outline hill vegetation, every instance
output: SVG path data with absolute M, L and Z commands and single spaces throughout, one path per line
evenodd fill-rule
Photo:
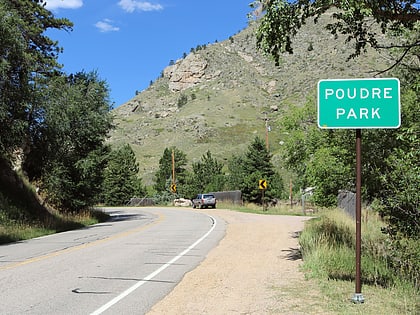
M 117 128 L 111 132 L 110 143 L 116 145 L 128 142 L 133 148 L 140 164 L 140 173 L 146 185 L 152 185 L 158 166 L 158 161 L 166 147 L 175 146 L 184 152 L 191 163 L 197 161 L 209 149 L 215 158 L 226 161 L 235 154 L 242 154 L 255 136 L 266 137 L 266 122 L 271 131 L 268 136 L 269 145 L 276 168 L 281 170 L 283 166 L 280 158 L 281 145 L 285 140 L 285 135 L 281 133 L 280 120 L 290 108 L 301 107 L 310 96 L 313 100 L 319 79 L 369 77 L 389 66 L 387 57 L 371 49 L 364 58 L 347 61 L 346 53 L 351 49 L 343 37 L 337 40 L 323 29 L 331 17 L 327 14 L 317 24 L 309 23 L 297 34 L 294 54 L 283 53 L 280 65 L 276 67 L 270 57 L 256 50 L 255 24 L 224 41 L 203 46 L 198 50 L 194 50 L 185 58 L 176 61 L 177 68 L 172 65 L 162 71 L 162 75 L 147 89 L 139 93 L 128 102 L 113 110 L 114 120 Z M 192 67 L 198 65 L 202 73 Z

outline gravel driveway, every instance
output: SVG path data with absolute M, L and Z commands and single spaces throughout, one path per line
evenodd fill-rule
M 215 209 L 217 210 L 191 210 L 195 211 L 203 211 L 226 221 L 228 225 L 226 235 L 215 249 L 211 251 L 203 262 L 194 270 L 186 274 L 184 278 L 167 297 L 154 306 L 148 314 L 189 314 L 303 314 L 325 314 L 315 302 L 312 306 L 310 301 L 315 301 L 320 296 L 314 285 L 304 279 L 303 273 L 299 271 L 299 266 L 302 262 L 298 250 L 298 242 L 297 235 L 303 228 L 304 222 L 308 217 L 262 215 L 241 213 L 233 211 Z M 312 297 L 306 301 L 306 295 Z

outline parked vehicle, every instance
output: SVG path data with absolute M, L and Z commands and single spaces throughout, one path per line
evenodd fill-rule
M 199 209 L 211 207 L 212 208 L 216 208 L 216 199 L 214 195 L 212 194 L 198 194 L 195 199 L 192 200 L 192 204 L 194 209 L 197 208 L 201 208 Z

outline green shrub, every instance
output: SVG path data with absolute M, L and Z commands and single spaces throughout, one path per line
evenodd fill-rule
M 414 239 L 410 239 L 401 237 L 397 239 L 392 240 L 389 244 L 388 250 L 389 254 L 389 263 L 397 273 L 403 276 L 409 280 L 414 284 L 417 289 L 420 289 L 420 251 L 419 240 Z
M 187 95 L 183 94 L 181 94 L 177 101 L 177 105 L 179 109 L 180 108 L 187 104 L 188 103 L 188 99 Z
M 311 276 L 323 278 L 345 280 L 353 280 L 355 277 L 355 223 L 353 219 L 340 210 L 328 210 L 318 218 L 311 220 L 307 222 L 304 230 L 300 236 L 299 241 L 304 261 L 304 269 L 308 271 Z M 362 223 L 361 279 L 363 283 L 368 284 L 379 285 L 383 287 L 389 287 L 394 285 L 400 281 L 399 276 L 391 262 L 400 262 L 400 267 L 411 270 L 415 274 L 416 267 L 418 273 L 418 266 L 408 266 L 403 265 L 403 260 L 388 256 L 388 248 L 389 244 L 386 237 L 381 231 L 382 223 L 377 216 L 370 214 L 365 216 L 365 222 Z M 405 251 L 409 254 L 413 251 Z

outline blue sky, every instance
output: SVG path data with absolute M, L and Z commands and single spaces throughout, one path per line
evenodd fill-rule
M 75 24 L 72 32 L 49 30 L 48 36 L 57 41 L 64 51 L 57 60 L 63 65 L 66 73 L 97 71 L 101 79 L 106 80 L 109 86 L 111 101 L 117 107 L 134 97 L 136 91 L 141 91 L 147 88 L 151 81 L 155 81 L 171 60 L 176 60 L 196 46 L 224 40 L 244 29 L 247 25 L 247 14 L 252 10 L 249 6 L 250 0 L 151 0 L 147 1 L 135 0 L 46 0 L 47 8 L 57 17 L 66 17 Z

